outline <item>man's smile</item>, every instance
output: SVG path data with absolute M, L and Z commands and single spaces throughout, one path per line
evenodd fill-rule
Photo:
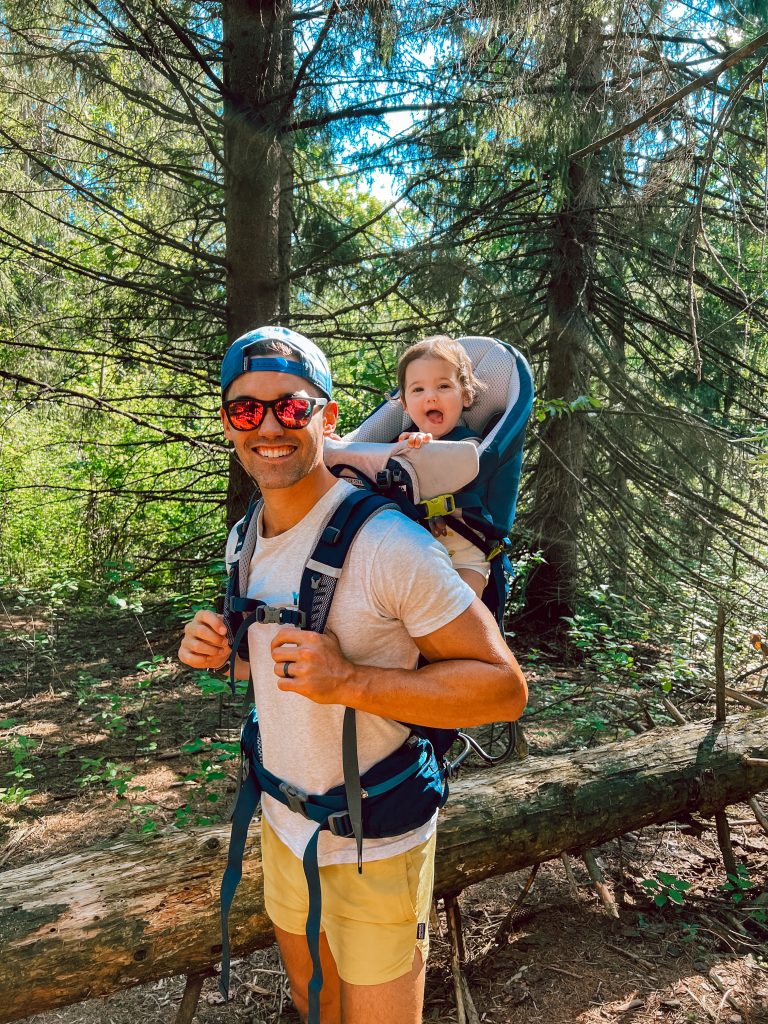
M 296 446 L 283 444 L 270 446 L 260 445 L 255 445 L 252 449 L 258 456 L 268 459 L 279 459 L 290 455 L 296 450 Z

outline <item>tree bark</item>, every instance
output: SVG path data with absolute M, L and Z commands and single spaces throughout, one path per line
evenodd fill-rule
M 290 159 L 283 149 L 291 107 L 287 102 L 293 75 L 292 6 L 289 0 L 225 0 L 222 10 L 225 97 L 224 174 L 227 265 L 227 330 L 229 343 L 250 329 L 279 322 L 288 312 L 287 280 L 292 226 L 292 184 Z M 232 458 L 227 499 L 227 517 L 230 527 L 244 512 L 254 488 L 241 466 Z
M 587 418 L 580 412 L 549 417 L 541 429 L 542 440 L 532 515 L 533 544 L 543 555 L 542 563 L 534 567 L 526 585 L 526 607 L 515 626 L 561 645 L 563 617 L 574 614 L 579 576 L 578 541 L 581 517 Z M 554 223 L 548 300 L 547 371 L 544 399 L 570 402 L 588 392 L 588 350 L 596 216 L 600 192 L 600 167 L 598 161 L 569 161 L 563 176 L 563 199 Z M 589 13 L 575 25 L 566 56 L 565 80 L 571 83 L 573 105 L 583 103 L 582 90 L 597 89 L 602 79 L 603 49 L 600 18 Z M 601 118 L 594 108 L 582 116 L 578 136 L 593 138 Z M 579 148 L 570 141 L 563 142 L 568 149 Z
M 0 874 L 0 1023 L 175 974 L 197 974 L 213 966 L 219 958 L 218 890 L 225 862 L 228 828 L 222 827 L 169 833 L 143 841 L 120 841 L 107 846 Z M 709 816 L 768 787 L 768 765 L 748 764 L 744 758 L 768 758 L 768 710 L 733 716 L 725 724 L 695 723 L 651 732 L 597 749 L 505 766 L 456 782 L 440 824 L 435 894 L 455 894 L 474 882 L 560 856 L 563 851 L 586 849 L 649 824 L 666 822 L 695 811 Z M 259 828 L 254 824 L 246 852 L 243 880 L 232 912 L 232 949 L 241 954 L 273 941 L 262 898 Z

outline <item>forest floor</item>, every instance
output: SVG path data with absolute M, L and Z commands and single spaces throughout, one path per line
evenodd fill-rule
M 729 808 L 734 851 L 742 874 L 728 883 L 711 820 L 644 828 L 595 851 L 618 906 L 619 918 L 610 917 L 599 901 L 582 862 L 572 858 L 575 889 L 559 860 L 542 865 L 510 928 L 501 927 L 529 878 L 525 871 L 473 885 L 461 895 L 468 982 L 480 1020 L 489 1024 L 595 1024 L 599 1022 L 768 1024 L 768 839 L 747 804 Z M 24 605 L 9 596 L 0 606 L 0 870 L 58 856 L 121 835 L 218 822 L 233 785 L 226 751 L 215 746 L 238 717 L 216 682 L 175 662 L 180 627 L 169 605 L 136 614 L 108 607 L 96 611 Z M 532 758 L 626 736 L 626 726 L 604 714 L 606 703 L 622 707 L 585 669 L 548 665 L 536 651 L 523 659 L 532 691 L 526 733 Z M 222 1008 L 213 980 L 206 983 L 196 1017 L 203 1024 L 296 1022 L 274 947 L 233 964 L 235 1001 Z M 137 1020 L 171 1024 L 180 1002 L 184 979 L 177 977 L 29 1019 L 36 1024 L 133 1024 Z M 443 914 L 439 914 L 427 975 L 424 1021 L 455 1022 L 457 1018 Z M 694 718 L 712 714 L 700 698 L 685 710 Z

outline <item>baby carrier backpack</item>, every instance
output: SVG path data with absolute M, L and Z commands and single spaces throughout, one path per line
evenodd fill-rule
M 414 505 L 407 500 L 415 485 L 401 466 L 387 466 L 374 487 L 393 500 L 411 517 L 421 521 L 456 510 L 462 512 L 462 518 L 451 517 L 450 527 L 480 548 L 490 562 L 491 572 L 483 600 L 502 626 L 508 576 L 513 573 L 507 554 L 508 536 L 514 522 L 522 463 L 525 428 L 533 405 L 533 377 L 527 361 L 516 348 L 497 339 L 483 336 L 468 336 L 456 339 L 465 349 L 471 361 L 474 374 L 484 386 L 462 418 L 472 434 L 481 438 L 477 451 L 478 465 L 476 477 L 454 492 L 442 493 Z M 359 443 L 388 442 L 413 426 L 395 391 L 356 428 L 344 437 L 344 441 Z M 422 462 L 434 456 L 436 448 L 445 453 L 449 445 L 458 454 L 469 442 L 441 440 L 438 445 L 426 445 L 422 450 Z
M 250 563 L 256 542 L 259 502 L 252 503 L 238 527 L 238 540 L 225 598 L 224 617 L 231 646 L 230 687 L 235 692 L 234 665 L 237 654 L 248 660 L 247 630 L 254 623 L 273 623 L 324 632 L 335 589 L 354 538 L 365 523 L 386 508 L 397 508 L 418 521 L 460 509 L 476 543 L 487 554 L 493 570 L 484 598 L 498 617 L 504 614 L 506 538 L 513 520 L 520 475 L 524 429 L 533 402 L 531 369 L 517 350 L 492 338 L 459 338 L 471 356 L 475 375 L 487 385 L 465 417 L 467 426 L 483 438 L 477 452 L 479 471 L 470 486 L 421 499 L 421 485 L 430 475 L 386 451 L 382 467 L 371 472 L 370 445 L 391 443 L 410 423 L 401 406 L 388 399 L 344 439 L 343 458 L 335 463 L 362 485 L 343 499 L 324 527 L 303 572 L 297 607 L 273 607 L 260 600 L 245 597 Z M 273 775 L 261 763 L 256 709 L 247 715 L 241 731 L 241 765 L 227 865 L 221 888 L 222 960 L 220 991 L 229 998 L 229 910 L 242 873 L 242 859 L 249 826 L 263 791 L 317 825 L 302 859 L 310 897 L 306 933 L 314 971 L 309 983 L 309 1022 L 318 1024 L 322 975 L 319 952 L 321 901 L 317 848 L 320 831 L 355 839 L 361 872 L 363 839 L 401 835 L 427 822 L 448 797 L 446 755 L 459 731 L 410 725 L 411 734 L 402 746 L 361 776 L 358 766 L 355 711 L 347 708 L 344 714 L 342 748 L 344 783 L 324 794 L 306 794 Z M 447 441 L 425 447 L 415 463 L 426 462 L 430 451 L 467 444 Z M 363 470 L 356 466 L 356 446 L 366 449 Z

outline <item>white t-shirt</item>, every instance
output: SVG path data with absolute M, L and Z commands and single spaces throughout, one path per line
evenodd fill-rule
M 446 550 L 424 529 L 394 510 L 384 510 L 364 525 L 353 542 L 335 592 L 327 627 L 338 638 L 343 654 L 353 663 L 388 668 L 414 668 L 419 651 L 411 638 L 425 636 L 447 624 L 469 607 L 475 595 L 452 568 Z M 318 704 L 300 695 L 279 690 L 269 642 L 280 626 L 256 623 L 249 628 L 249 652 L 265 767 L 282 779 L 308 793 L 322 794 L 343 781 L 341 738 L 344 706 Z M 257 543 L 250 567 L 247 594 L 275 606 L 295 606 L 303 570 L 328 519 L 353 486 L 340 480 L 295 527 L 275 537 L 263 537 L 260 523 Z M 399 722 L 357 711 L 358 754 L 361 774 L 399 747 L 408 736 L 408 729 Z M 278 836 L 300 858 L 316 825 L 265 794 L 261 810 Z M 434 830 L 434 819 L 415 831 L 387 839 L 365 839 L 364 856 L 371 860 L 392 856 L 423 842 Z M 355 842 L 323 832 L 318 847 L 320 865 L 356 862 Z M 227 562 L 233 559 L 237 533 L 233 529 L 227 545 Z M 407 722 L 410 710 L 404 706 L 402 716 Z

